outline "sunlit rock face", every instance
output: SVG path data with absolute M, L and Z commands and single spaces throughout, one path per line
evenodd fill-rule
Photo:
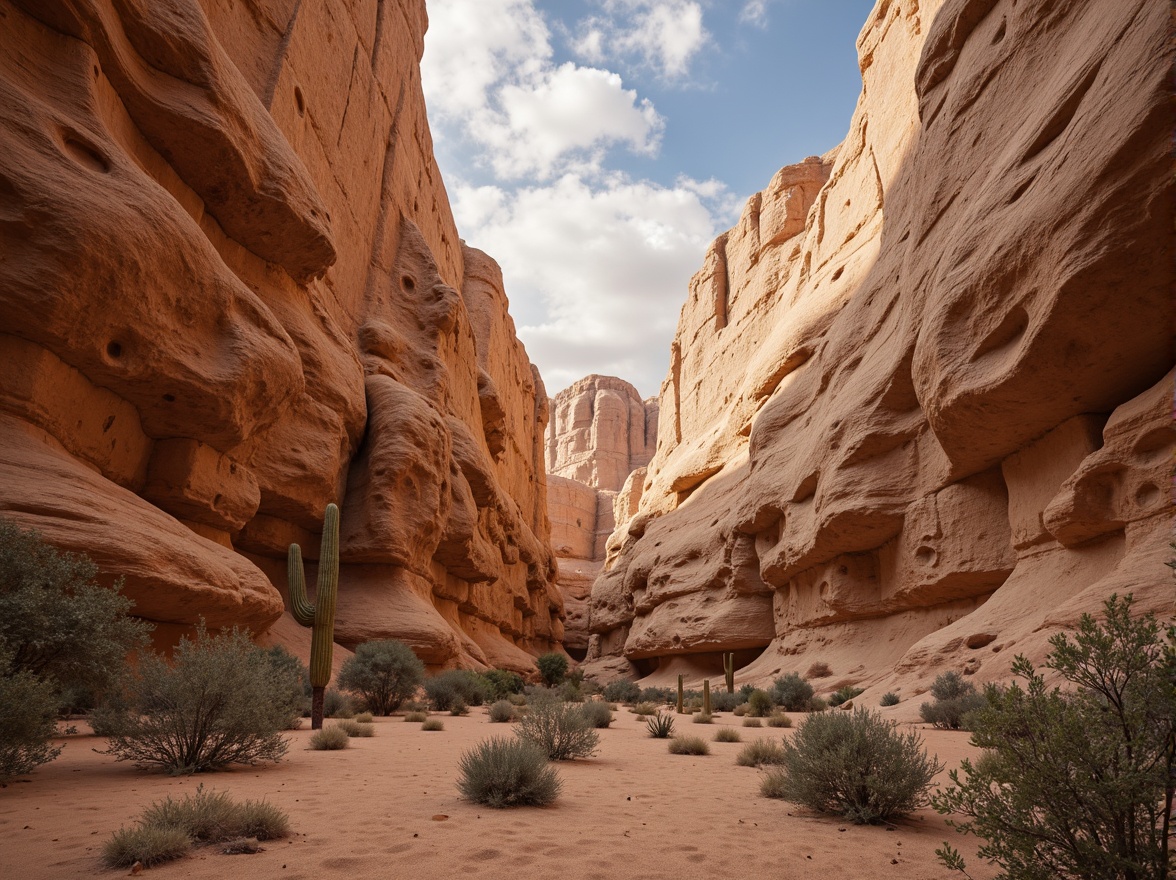
M 619 519 L 591 597 L 589 666 L 610 674 L 719 674 L 721 651 L 736 651 L 741 680 L 761 680 L 825 661 L 834 671 L 822 684 L 856 683 L 912 693 L 947 668 L 987 680 L 1007 677 L 1013 653 L 1041 659 L 1049 636 L 1116 593 L 1134 593 L 1137 610 L 1171 614 L 1176 604 L 1164 558 L 1171 529 L 1173 248 L 1168 19 L 1164 5 L 1138 0 L 1061 4 L 1036 0 L 878 1 L 857 40 L 864 87 L 845 141 L 833 152 L 785 168 L 749 201 L 738 224 L 715 241 L 690 286 L 661 393 L 658 443 L 636 511 Z
M 532 667 L 532 655 L 560 643 L 563 619 L 547 525 L 543 436 L 547 418 L 547 395 L 515 334 L 497 265 L 459 240 L 433 154 L 418 71 L 426 22 L 423 0 L 365 3 L 240 0 L 0 0 L 0 351 L 0 513 L 59 546 L 89 553 L 110 582 L 122 576 L 139 615 L 164 624 L 240 625 L 298 642 L 303 631 L 282 622 L 286 548 L 294 540 L 313 561 L 325 506 L 336 501 L 342 509 L 342 566 L 336 635 L 345 647 L 373 638 L 404 637 L 432 665 Z
M 627 519 L 637 509 L 647 467 L 657 443 L 658 403 L 656 399 L 643 400 L 632 384 L 614 377 L 590 375 L 558 393 L 550 402 L 551 417 L 546 436 L 547 490 L 554 550 L 559 561 L 559 583 L 566 609 L 564 645 L 575 655 L 583 656 L 588 646 L 587 599 L 605 558 L 607 540 L 618 518 Z

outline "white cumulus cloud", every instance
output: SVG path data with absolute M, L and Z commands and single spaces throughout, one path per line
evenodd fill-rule
M 600 0 L 604 15 L 588 17 L 579 22 L 571 39 L 572 49 L 584 59 L 595 62 L 607 60 L 634 59 L 653 69 L 664 78 L 672 80 L 686 78 L 692 62 L 711 37 L 703 24 L 702 6 L 694 0 Z

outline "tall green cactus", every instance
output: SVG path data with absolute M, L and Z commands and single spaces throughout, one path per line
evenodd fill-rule
M 734 694 L 734 653 L 730 652 L 723 655 L 726 685 L 729 694 Z
M 325 512 L 318 569 L 316 600 L 313 604 L 308 600 L 300 546 L 296 543 L 290 544 L 288 552 L 288 580 L 292 614 L 300 625 L 312 628 L 310 679 L 312 687 L 312 729 L 322 729 L 324 695 L 331 676 L 334 622 L 337 599 L 339 564 L 339 509 L 332 503 L 327 505 Z
M 704 679 L 703 686 L 703 713 L 708 716 L 711 715 L 711 708 L 710 685 L 709 679 Z
M 684 702 L 683 679 L 683 675 L 679 673 L 677 681 L 677 714 L 684 714 Z

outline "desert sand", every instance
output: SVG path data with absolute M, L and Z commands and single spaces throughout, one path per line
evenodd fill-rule
M 936 861 L 933 850 L 945 839 L 965 853 L 974 878 L 993 876 L 975 857 L 975 842 L 953 832 L 935 812 L 926 808 L 892 826 L 860 827 L 758 795 L 759 771 L 734 765 L 741 743 L 712 743 L 710 756 L 670 756 L 665 741 L 648 738 L 643 721 L 621 706 L 593 758 L 557 764 L 564 790 L 550 807 L 495 810 L 462 800 L 455 787 L 459 754 L 488 736 L 513 736 L 511 725 L 490 723 L 483 707 L 462 718 L 441 714 L 446 729 L 429 733 L 397 716 L 376 719 L 376 737 L 352 740 L 348 751 L 322 752 L 308 750 L 309 728 L 291 732 L 288 756 L 279 764 L 183 777 L 141 771 L 95 752 L 105 741 L 91 735 L 68 736 L 62 757 L 0 791 L 0 877 L 40 880 L 129 873 L 101 867 L 101 845 L 152 801 L 193 792 L 199 784 L 239 799 L 263 797 L 289 813 L 293 837 L 265 843 L 263 853 L 225 856 L 214 848 L 196 849 L 191 857 L 148 870 L 156 878 L 278 878 L 387 877 L 448 878 L 474 873 L 483 878 L 642 878 L 890 878 L 938 880 L 953 876 Z M 965 733 L 923 729 L 925 744 L 949 769 L 974 752 Z M 677 730 L 710 740 L 720 725 L 738 727 L 745 743 L 760 737 L 792 736 L 793 730 L 741 728 L 741 719 L 724 713 L 710 727 L 677 717 Z

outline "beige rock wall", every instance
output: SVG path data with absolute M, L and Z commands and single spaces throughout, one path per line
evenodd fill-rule
M 138 614 L 167 624 L 239 624 L 263 631 L 282 615 L 285 547 L 296 540 L 313 560 L 324 506 L 341 504 L 344 547 L 336 638 L 346 646 L 377 637 L 405 637 L 430 664 L 532 666 L 531 657 L 562 639 L 562 608 L 549 541 L 543 461 L 547 395 L 514 332 L 499 271 L 490 258 L 461 244 L 433 156 L 418 70 L 427 20 L 423 0 L 236 0 L 0 0 L 0 293 L 5 317 L 0 403 L 0 512 L 63 547 L 92 554 L 110 580 L 124 575 Z
M 781 170 L 766 190 L 750 199 L 737 226 L 717 239 L 690 285 L 662 390 L 659 443 L 637 504 L 620 517 L 591 597 L 589 665 L 604 674 L 716 674 L 721 651 L 742 652 L 738 679 L 760 681 L 822 661 L 834 667 L 827 687 L 852 682 L 911 695 L 948 667 L 989 679 L 1007 677 L 1012 653 L 1043 657 L 1048 636 L 1115 593 L 1134 592 L 1138 608 L 1172 614 L 1176 602 L 1164 558 L 1171 527 L 1170 468 L 1176 437 L 1172 424 L 1173 232 L 1167 11 L 1145 0 L 1109 0 L 1061 5 L 1043 0 L 879 0 L 857 39 L 864 86 L 845 141 L 833 152 Z

